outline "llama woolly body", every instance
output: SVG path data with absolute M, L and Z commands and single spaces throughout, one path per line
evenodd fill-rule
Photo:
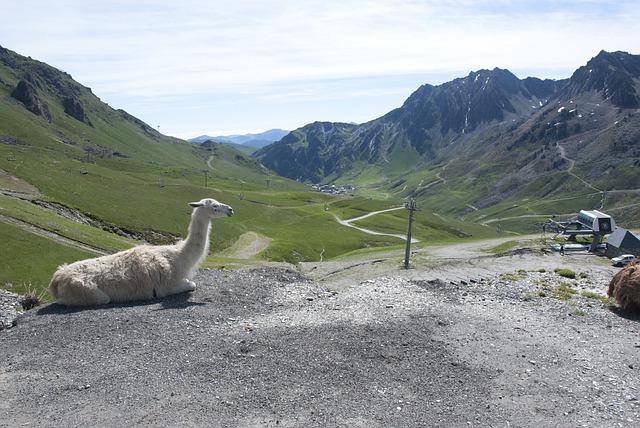
M 622 308 L 631 312 L 640 313 L 640 264 L 630 263 L 620 270 L 611 280 L 608 287 L 608 297 L 613 297 Z
M 232 208 L 213 199 L 204 199 L 188 204 L 194 208 L 187 238 L 174 245 L 153 246 L 143 245 L 110 255 L 80 261 L 67 265 L 60 266 L 53 276 L 50 286 L 50 291 L 56 299 L 57 303 L 70 306 L 86 306 L 120 302 L 148 300 L 193 290 L 197 287 L 191 280 L 197 268 L 209 251 L 209 236 L 212 218 L 231 216 L 234 212 Z

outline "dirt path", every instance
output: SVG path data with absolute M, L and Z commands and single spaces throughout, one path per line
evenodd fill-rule
M 225 257 L 243 259 L 249 259 L 256 255 L 268 247 L 269 244 L 273 239 L 255 232 L 248 232 L 241 235 L 235 243 L 229 248 L 219 254 Z
M 36 187 L 4 170 L 0 169 L 0 192 L 10 196 L 14 196 L 18 195 L 24 197 L 35 198 L 41 196 L 40 192 Z
M 3 222 L 19 228 L 35 235 L 49 239 L 66 246 L 76 248 L 98 255 L 106 255 L 108 253 L 101 250 L 64 237 L 58 234 L 17 219 L 0 215 L 0 222 Z
M 573 169 L 576 162 L 575 160 L 570 158 L 566 156 L 566 152 L 565 148 L 561 144 L 557 144 L 558 151 L 561 158 L 569 162 L 569 166 L 567 172 L 575 178 L 583 183 L 586 187 L 591 189 L 600 194 L 604 197 L 605 191 L 602 190 L 595 187 L 590 183 L 583 178 L 579 176 L 572 172 Z M 602 202 L 600 207 L 602 209 Z
M 0 214 L 0 221 L 19 228 L 28 232 L 57 242 L 66 246 L 77 248 L 98 255 L 103 255 L 108 254 L 101 250 L 64 237 L 54 232 L 39 227 L 30 223 Z M 25 181 L 16 177 L 4 170 L 0 169 L 0 193 L 11 198 L 32 200 L 41 196 L 38 189 Z
M 357 217 L 351 219 L 343 220 L 334 215 L 334 218 L 342 225 L 349 227 L 354 228 L 368 234 L 375 235 L 386 236 L 390 236 L 398 238 L 404 241 L 407 239 L 406 235 L 396 234 L 391 234 L 379 232 L 374 231 L 354 225 L 352 223 L 374 215 L 404 209 L 404 207 L 397 207 L 373 212 Z M 416 243 L 420 241 L 412 237 L 411 243 Z
M 417 248 L 411 253 L 411 269 L 403 269 L 404 249 L 394 249 L 325 263 L 319 262 L 300 263 L 299 268 L 300 272 L 334 290 L 342 290 L 354 282 L 366 278 L 386 277 L 391 276 L 404 278 L 408 280 L 433 281 L 438 280 L 446 283 L 467 284 L 503 274 L 513 274 L 519 270 L 530 271 L 544 270 L 551 272 L 558 268 L 565 268 L 573 270 L 577 273 L 590 271 L 596 269 L 604 278 L 611 278 L 618 269 L 611 266 L 608 259 L 584 252 L 568 253 L 563 257 L 549 249 L 542 241 L 540 235 L 526 235 L 528 236 L 507 237 L 475 242 Z M 507 251 L 503 254 L 495 254 L 492 249 L 511 240 L 518 250 Z M 607 288 L 598 283 L 589 289 L 604 295 Z M 590 287 L 585 283 L 585 289 Z

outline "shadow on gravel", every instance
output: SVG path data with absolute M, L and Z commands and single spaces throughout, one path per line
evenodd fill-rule
M 156 303 L 160 303 L 161 307 L 157 309 L 154 309 L 154 311 L 170 309 L 182 309 L 193 306 L 203 306 L 207 304 L 204 302 L 189 301 L 192 293 L 188 293 L 183 293 L 175 295 L 169 296 L 165 298 L 154 301 Z
M 609 310 L 613 313 L 622 318 L 632 321 L 640 322 L 640 314 L 634 312 L 628 311 L 617 306 L 611 305 L 609 305 Z
M 84 311 L 101 310 L 112 308 L 128 308 L 146 306 L 161 305 L 156 309 L 152 309 L 155 311 L 170 309 L 182 309 L 193 306 L 203 306 L 207 303 L 190 301 L 191 293 L 187 292 L 169 296 L 163 298 L 146 301 L 140 301 L 102 305 L 90 306 L 79 306 L 75 307 L 62 305 L 54 303 L 43 306 L 36 311 L 36 315 L 61 315 L 80 312 Z
M 530 254 L 544 256 L 552 254 L 553 252 L 547 249 L 517 248 L 519 249 L 514 249 L 506 251 L 501 253 L 496 254 L 492 254 L 488 257 L 492 257 L 496 258 L 513 256 Z

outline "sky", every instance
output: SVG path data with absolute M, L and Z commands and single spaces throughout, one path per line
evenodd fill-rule
M 481 69 L 506 68 L 520 78 L 530 77 L 564 79 L 602 50 L 640 54 L 640 8 L 635 0 L 608 1 L 518 0 L 184 0 L 13 0 L 1 8 L 0 46 L 64 70 L 113 108 L 125 110 L 165 134 L 187 139 L 202 135 L 216 136 L 262 132 L 274 128 L 292 130 L 316 121 L 366 123 L 398 107 L 422 84 L 438 85 Z

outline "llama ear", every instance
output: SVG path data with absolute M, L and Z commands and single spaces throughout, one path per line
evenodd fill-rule
M 199 202 L 190 202 L 189 204 L 190 206 L 195 208 L 197 207 L 204 206 Z

